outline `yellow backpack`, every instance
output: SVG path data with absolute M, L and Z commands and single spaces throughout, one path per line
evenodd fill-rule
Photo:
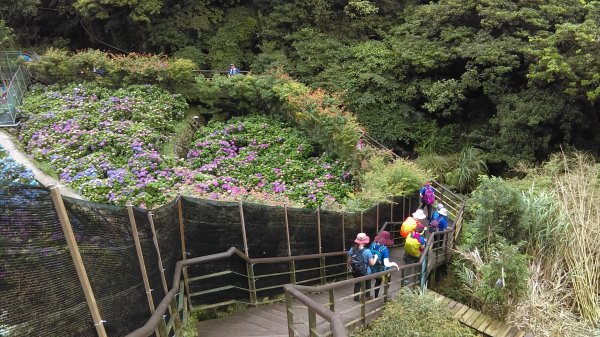
M 405 243 L 404 247 L 405 249 L 405 254 L 407 254 L 414 257 L 420 257 L 421 253 L 420 251 L 421 245 L 421 244 L 418 239 L 414 238 L 411 232 L 407 237 Z

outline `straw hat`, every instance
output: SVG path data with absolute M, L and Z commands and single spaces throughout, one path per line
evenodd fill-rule
M 417 211 L 412 214 L 412 217 L 418 220 L 422 220 L 426 218 L 426 216 L 423 211 L 422 209 L 418 209 Z
M 360 233 L 359 232 L 354 242 L 360 244 L 366 244 L 370 242 L 370 238 L 365 234 L 367 233 Z

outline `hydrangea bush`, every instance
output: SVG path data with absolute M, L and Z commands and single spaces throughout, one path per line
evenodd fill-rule
M 326 154 L 317 157 L 318 152 L 308 140 L 306 134 L 285 124 L 274 117 L 258 116 L 234 118 L 225 123 L 221 122 L 212 122 L 197 131 L 195 141 L 187 155 L 188 167 L 193 170 L 195 178 L 199 183 L 194 184 L 195 192 L 217 198 L 256 193 L 262 194 L 267 198 L 274 200 L 283 197 L 313 208 L 324 203 L 331 204 L 344 200 L 351 191 L 350 174 L 346 165 Z
M 5 181 L 26 184 L 36 186 L 40 185 L 35 179 L 31 171 L 15 161 L 0 144 L 0 181 Z
M 157 150 L 174 135 L 173 125 L 184 116 L 187 105 L 184 99 L 153 86 L 136 85 L 113 91 L 92 83 L 66 86 L 34 87 L 21 106 L 24 121 L 20 130 L 20 138 L 28 153 L 33 155 L 39 161 L 49 163 L 63 181 L 90 200 L 103 202 L 124 203 L 129 200 L 137 204 L 157 204 L 168 200 L 168 193 L 177 182 L 177 177 L 174 173 L 180 162 L 172 158 L 164 158 Z
M 248 200 L 279 204 L 283 203 L 313 207 L 324 204 L 336 205 L 343 201 L 352 189 L 351 176 L 347 167 L 327 154 L 320 155 L 304 133 L 273 117 L 255 116 L 231 119 L 227 122 L 212 122 L 198 130 L 185 159 L 162 155 L 159 151 L 175 134 L 173 125 L 183 118 L 187 106 L 183 98 L 153 86 L 135 85 L 114 91 L 92 83 L 65 86 L 35 87 L 21 107 L 24 119 L 19 136 L 27 151 L 39 161 L 49 163 L 63 181 L 90 200 L 123 204 L 129 201 L 142 206 L 153 206 L 163 203 L 178 193 L 223 200 Z

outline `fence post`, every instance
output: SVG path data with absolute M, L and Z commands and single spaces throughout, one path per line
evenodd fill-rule
M 394 222 L 393 217 L 394 211 L 393 213 L 394 204 L 393 195 L 391 195 L 390 198 L 390 222 Z
M 295 337 L 295 335 L 293 327 L 294 322 L 293 322 L 292 301 L 292 297 L 286 290 L 285 295 L 286 308 L 288 327 L 288 336 L 291 337 Z
M 158 259 L 158 263 L 161 276 L 161 279 L 163 287 L 165 294 L 169 291 L 168 287 L 165 274 L 165 270 L 164 266 L 162 262 L 159 245 L 156 232 L 155 227 L 153 220 L 153 214 L 152 212 L 148 212 L 148 218 L 153 237 L 153 241 L 156 251 Z
M 256 305 L 257 303 L 257 298 L 256 285 L 254 271 L 254 264 L 250 262 L 246 261 L 247 272 L 249 292 L 250 300 L 251 304 Z M 249 260 L 249 251 L 246 232 L 245 221 L 243 209 L 243 202 L 238 202 L 239 208 L 240 218 L 244 249 L 244 253 Z
M 321 230 L 320 211 L 320 207 L 318 207 L 317 210 L 317 223 L 318 245 L 318 250 L 319 254 L 322 254 L 322 245 Z M 320 274 L 321 284 L 323 284 L 326 282 L 325 263 L 325 258 L 320 256 L 319 260 L 320 266 L 320 270 L 319 268 Z
M 364 232 L 363 227 L 363 211 L 361 211 L 360 214 L 360 232 Z
M 180 234 L 182 249 L 182 260 L 186 260 L 187 258 L 185 242 L 184 221 L 183 217 L 182 202 L 182 198 L 179 194 L 177 198 L 178 208 L 178 214 L 180 229 Z M 192 307 L 189 284 L 188 278 L 187 267 L 183 267 L 182 270 L 184 278 L 184 284 L 185 288 L 179 290 L 183 293 L 187 295 L 188 299 L 188 306 Z
M 284 204 L 285 227 L 286 231 L 287 247 L 288 252 L 288 256 L 291 256 L 291 246 L 289 228 L 288 216 L 287 205 Z M 288 271 L 290 271 L 290 283 L 295 284 L 296 284 L 296 277 L 295 264 L 295 260 L 294 262 L 293 260 L 289 262 L 288 267 Z
M 361 310 L 361 321 L 363 326 L 366 326 L 366 281 L 364 280 L 362 281 L 361 282 L 360 294 Z
M 89 310 L 93 320 L 96 331 L 99 337 L 107 337 L 105 329 L 103 325 L 104 322 L 101 318 L 96 301 L 79 250 L 62 198 L 56 186 L 53 186 L 50 190 L 53 201 L 69 250 L 75 266 L 76 271 L 84 293 Z
M 376 232 L 374 233 L 378 234 L 379 232 L 379 214 L 380 216 L 379 209 L 379 204 L 380 206 L 379 202 L 376 206 Z
M 308 309 L 309 329 L 309 336 L 312 337 L 316 337 L 318 336 L 316 332 L 317 327 L 316 322 L 316 313 L 310 308 L 306 308 Z
M 132 204 L 128 203 L 126 206 L 131 226 L 132 234 L 137 255 L 143 282 L 146 293 L 148 303 L 151 315 L 155 311 L 155 307 L 152 296 L 152 290 L 149 283 L 142 250 L 138 234 L 137 225 L 135 220 L 135 216 L 133 210 Z M 155 328 L 155 332 L 157 336 L 167 336 L 166 330 L 166 326 L 163 319 L 159 324 L 161 327 L 160 332 L 158 327 Z

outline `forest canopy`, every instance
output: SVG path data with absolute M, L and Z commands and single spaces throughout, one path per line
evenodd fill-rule
M 390 0 L 293 0 L 289 1 L 131 0 L 23 0 L 0 4 L 0 43 L 3 48 L 18 46 L 42 52 L 48 46 L 76 49 L 92 47 L 116 53 L 127 52 L 162 53 L 190 59 L 201 69 L 226 69 L 231 62 L 259 74 L 277 66 L 310 86 L 341 93 L 345 103 L 374 138 L 405 156 L 456 153 L 471 145 L 481 150 L 492 172 L 523 162 L 540 162 L 559 149 L 573 147 L 598 153 L 600 136 L 594 129 L 598 121 L 598 101 L 600 97 L 600 2 L 577 0 L 535 0 L 529 1 L 487 0 L 396 1 Z

